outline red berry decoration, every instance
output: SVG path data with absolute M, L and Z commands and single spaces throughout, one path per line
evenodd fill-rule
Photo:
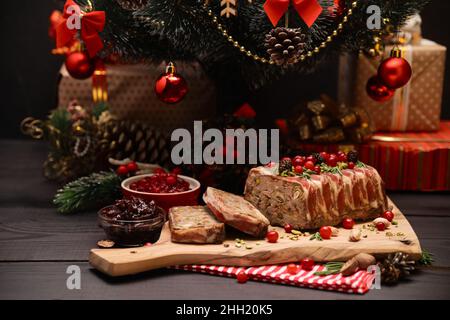
M 314 266 L 314 262 L 313 260 L 308 258 L 305 258 L 301 260 L 301 265 L 302 269 L 308 271 L 312 270 Z
M 394 213 L 392 211 L 388 210 L 386 211 L 384 211 L 383 215 L 382 213 L 382 217 L 389 221 L 390 222 L 392 222 L 394 218 Z
M 136 163 L 136 162 L 133 161 L 133 162 L 128 163 L 127 166 L 127 170 L 130 172 L 134 172 L 138 171 L 138 167 Z
M 347 168 L 350 169 L 354 169 L 355 165 L 353 162 L 349 162 Z
M 331 227 L 327 226 L 324 226 L 320 228 L 319 232 L 322 239 L 330 239 L 332 235 L 332 231 Z
M 314 171 L 316 174 L 320 174 L 321 172 L 321 167 L 320 166 L 316 166 L 314 167 Z
M 249 279 L 247 274 L 243 271 L 242 271 L 238 273 L 236 277 L 237 278 L 237 282 L 240 283 L 246 283 L 248 280 Z
M 277 231 L 269 231 L 266 235 L 267 241 L 270 243 L 276 243 L 279 237 L 279 235 Z
M 305 158 L 301 156 L 297 156 L 293 159 L 292 163 L 294 167 L 297 166 L 303 166 L 305 163 Z
M 76 51 L 68 54 L 65 61 L 65 65 L 67 70 L 71 77 L 76 78 L 74 79 L 82 80 L 90 78 L 93 74 L 95 70 L 95 64 L 94 60 L 90 58 L 86 52 L 80 52 Z
M 386 229 L 386 225 L 382 222 L 378 222 L 377 224 L 376 222 L 376 227 L 378 231 L 384 231 Z
M 298 266 L 295 264 L 292 263 L 288 265 L 286 270 L 289 274 L 294 275 L 298 273 Z
M 311 161 L 314 165 L 316 162 L 316 158 L 313 156 L 311 155 L 307 157 L 306 160 L 307 161 Z
M 127 166 L 123 165 L 122 165 L 117 168 L 116 172 L 119 176 L 123 176 L 128 174 L 128 171 Z
M 289 224 L 285 224 L 284 229 L 286 233 L 291 233 L 293 229 L 292 225 Z
M 352 229 L 355 223 L 353 219 L 349 218 L 345 218 L 342 222 L 342 224 L 343 228 L 348 229 Z
M 378 76 L 381 82 L 386 86 L 391 89 L 397 89 L 402 87 L 408 83 L 411 78 L 412 74 L 412 70 L 410 65 L 408 61 L 401 57 L 401 51 L 398 49 L 393 49 L 391 52 L 391 56 L 385 60 L 381 63 L 378 69 Z
M 188 91 L 187 83 L 184 78 L 177 74 L 174 65 L 171 61 L 166 68 L 166 72 L 161 75 L 156 81 L 155 86 L 155 92 L 158 98 L 162 101 L 169 104 L 174 104 L 180 102 L 184 98 Z
M 152 243 L 148 242 L 144 244 L 145 247 L 149 247 L 152 246 Z
M 171 173 L 177 175 L 181 174 L 182 170 L 180 169 L 182 168 L 176 167 L 172 169 Z
M 347 155 L 345 153 L 341 153 L 336 157 L 338 157 L 338 161 L 341 162 L 347 162 Z
M 327 162 L 330 156 L 327 152 L 321 152 L 320 154 L 321 158 L 325 161 L 323 162 Z
M 395 90 L 387 87 L 379 78 L 376 74 L 368 80 L 366 87 L 366 91 L 369 97 L 374 100 L 378 102 L 385 102 L 390 100 L 394 96 Z
M 309 170 L 314 170 L 315 165 L 313 161 L 309 161 L 309 160 L 305 163 L 304 167 Z
M 294 169 L 295 173 L 300 174 L 304 173 L 303 172 L 303 167 L 300 165 L 298 165 L 294 167 Z
M 333 167 L 335 167 L 337 165 L 338 159 L 336 155 L 335 154 L 331 154 L 329 157 L 328 161 L 326 162 L 328 166 Z
M 177 182 L 177 177 L 173 175 L 169 175 L 166 179 L 167 184 L 170 186 L 175 185 Z

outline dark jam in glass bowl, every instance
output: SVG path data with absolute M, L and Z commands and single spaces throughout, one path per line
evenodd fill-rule
M 134 197 L 129 199 L 117 200 L 115 204 L 104 208 L 100 210 L 98 216 L 99 220 L 99 224 L 104 230 L 109 240 L 113 241 L 117 244 L 123 246 L 139 246 L 149 242 L 152 243 L 156 242 L 159 238 L 162 227 L 165 221 L 165 213 L 162 208 L 157 207 L 154 201 L 147 201 Z

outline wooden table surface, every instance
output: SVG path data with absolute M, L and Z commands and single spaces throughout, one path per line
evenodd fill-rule
M 0 174 L 1 183 L 0 196 L 0 299 L 259 299 L 450 299 L 450 193 L 432 193 L 390 192 L 389 196 L 407 216 L 421 241 L 422 247 L 433 253 L 436 261 L 433 267 L 421 269 L 413 277 L 394 286 L 383 286 L 364 295 L 353 295 L 250 281 L 242 286 L 232 279 L 170 270 L 160 270 L 129 277 L 111 279 L 93 270 L 87 262 L 89 250 L 105 235 L 97 226 L 95 212 L 72 215 L 62 215 L 57 213 L 51 203 L 52 198 L 57 186 L 42 177 L 42 164 L 46 156 L 46 146 L 44 142 L 0 140 L 1 159 Z M 78 265 L 81 269 L 81 290 L 68 290 L 66 286 L 67 277 L 66 270 L 69 265 Z

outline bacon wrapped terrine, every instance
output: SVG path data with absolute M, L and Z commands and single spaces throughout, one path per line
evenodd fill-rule
M 283 226 L 290 223 L 294 228 L 303 229 L 312 229 L 327 225 L 333 226 L 339 224 L 344 217 L 363 220 L 376 218 L 387 209 L 387 198 L 385 193 L 384 184 L 376 169 L 369 166 L 351 169 L 344 169 L 337 173 L 324 173 L 316 175 L 311 175 L 309 179 L 298 176 L 279 176 L 278 171 L 278 164 L 269 166 L 253 168 L 248 175 L 245 188 L 245 199 L 251 203 L 267 217 L 272 225 Z

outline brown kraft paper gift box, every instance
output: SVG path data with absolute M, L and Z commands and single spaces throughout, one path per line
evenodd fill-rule
M 342 56 L 340 60 L 339 82 L 338 87 L 339 101 L 355 107 L 361 107 L 366 108 L 373 120 L 375 126 L 378 131 L 434 131 L 439 129 L 439 124 L 441 109 L 444 75 L 446 51 L 445 47 L 428 40 L 423 39 L 418 45 L 400 45 L 404 58 L 410 62 L 413 72 L 410 82 L 404 87 L 396 90 L 394 97 L 385 103 L 380 103 L 373 100 L 366 94 L 366 84 L 369 78 L 376 75 L 381 58 L 372 58 L 361 54 L 357 56 L 347 55 Z M 386 46 L 385 57 L 388 57 L 392 46 Z
M 106 65 L 108 100 L 107 104 L 111 113 L 119 119 L 142 121 L 166 133 L 177 128 L 192 128 L 194 120 L 201 120 L 213 117 L 216 111 L 216 92 L 214 82 L 207 77 L 198 63 L 184 62 L 175 62 L 178 73 L 186 79 L 189 91 L 183 100 L 176 104 L 171 105 L 160 101 L 155 94 L 154 88 L 156 79 L 164 72 L 166 64 Z M 76 99 L 83 106 L 89 107 L 93 105 L 92 94 L 92 79 L 78 80 L 71 78 L 63 65 L 60 72 L 61 78 L 59 85 L 59 107 L 66 108 L 71 100 Z

